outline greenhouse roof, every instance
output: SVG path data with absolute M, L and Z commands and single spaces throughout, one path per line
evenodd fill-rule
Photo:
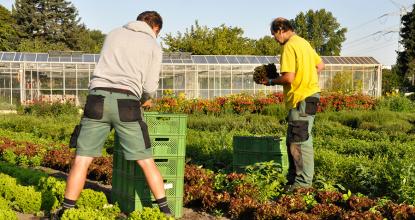
M 189 53 L 163 53 L 163 64 L 252 64 L 275 63 L 279 63 L 279 56 L 267 56 L 245 55 L 192 55 Z M 0 52 L 0 61 L 5 62 L 11 61 L 30 62 L 51 62 L 74 63 L 94 63 L 98 62 L 100 55 L 98 54 L 84 54 L 81 52 L 60 52 L 38 53 L 16 52 Z M 333 56 L 321 56 L 325 64 L 355 64 L 359 65 L 366 64 L 381 64 L 372 57 L 355 57 Z

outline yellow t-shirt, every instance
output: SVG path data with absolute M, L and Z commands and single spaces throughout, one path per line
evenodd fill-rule
M 295 108 L 298 102 L 302 101 L 309 96 L 320 91 L 316 66 L 318 64 L 322 61 L 320 57 L 306 40 L 294 34 L 283 46 L 280 61 L 280 72 L 283 74 L 289 72 L 295 72 L 295 78 L 291 84 L 282 86 L 287 109 Z

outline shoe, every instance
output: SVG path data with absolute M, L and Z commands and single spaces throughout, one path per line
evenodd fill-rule
M 61 219 L 62 216 L 66 210 L 65 208 L 61 207 L 56 210 L 54 211 L 56 212 L 51 213 L 51 220 L 57 220 Z

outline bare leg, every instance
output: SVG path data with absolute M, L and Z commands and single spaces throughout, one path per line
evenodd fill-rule
M 86 181 L 87 171 L 94 157 L 76 156 L 71 169 L 69 173 L 69 175 L 67 179 L 67 183 L 65 193 L 65 198 L 72 200 L 77 200 L 81 192 L 84 187 L 85 181 Z
M 146 178 L 148 184 L 155 198 L 158 199 L 165 197 L 165 192 L 164 188 L 163 179 L 154 161 L 154 159 L 150 158 L 149 159 L 139 160 L 137 160 L 138 165 L 139 164 L 143 171 Z

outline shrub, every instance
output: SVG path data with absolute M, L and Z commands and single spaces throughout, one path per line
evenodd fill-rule
M 397 112 L 413 112 L 414 110 L 415 105 L 414 104 L 411 100 L 406 97 L 400 96 L 387 96 L 389 97 L 384 97 L 379 100 L 376 106 L 377 109 L 384 109 Z
M 32 103 L 30 103 L 27 105 L 20 108 L 18 108 L 18 113 L 21 114 L 25 114 L 37 116 L 52 116 L 57 117 L 65 115 L 69 115 L 74 116 L 79 115 L 79 110 L 77 106 L 72 103 L 68 101 L 64 102 L 46 102 L 41 100 L 37 100 Z

